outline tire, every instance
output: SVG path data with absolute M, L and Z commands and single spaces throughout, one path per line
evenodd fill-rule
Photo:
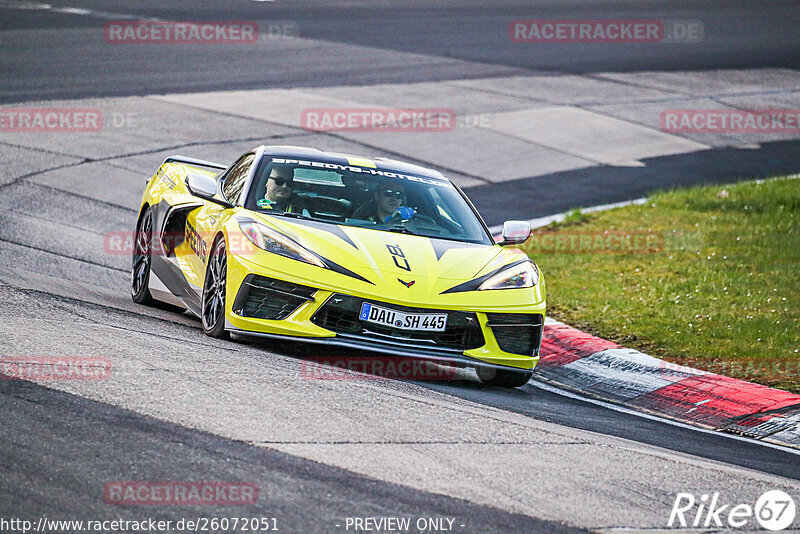
M 201 302 L 201 317 L 204 333 L 214 338 L 227 339 L 229 335 L 225 328 L 226 279 L 227 275 L 227 252 L 224 238 L 219 238 L 213 246 L 206 271 Z
M 152 255 L 153 221 L 152 208 L 148 207 L 137 225 L 134 241 L 134 246 L 132 258 L 131 283 L 131 296 L 133 301 L 139 304 L 151 306 L 156 304 L 149 290 L 149 281 L 151 269 Z
M 529 381 L 533 374 L 533 371 L 517 370 L 510 370 L 498 369 L 487 367 L 478 367 L 476 370 L 479 378 L 483 384 L 493 386 L 514 388 L 524 386 Z

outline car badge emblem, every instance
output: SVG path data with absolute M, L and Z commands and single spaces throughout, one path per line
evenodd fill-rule
M 401 279 L 398 278 L 398 281 L 404 285 L 408 288 L 415 284 L 415 281 L 406 282 Z

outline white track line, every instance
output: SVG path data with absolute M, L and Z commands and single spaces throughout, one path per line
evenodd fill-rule
M 646 203 L 647 198 L 641 198 L 633 200 L 600 205 L 584 208 L 577 208 L 582 213 L 589 213 L 609 210 L 611 209 L 633 205 L 640 205 Z M 558 214 L 542 217 L 527 220 L 533 229 L 546 226 L 554 222 L 562 222 L 570 212 L 564 212 Z M 499 234 L 502 230 L 502 225 L 489 227 L 490 232 L 494 235 Z
M 633 205 L 641 205 L 647 203 L 647 198 L 639 198 L 634 200 L 605 204 L 583 208 L 574 208 L 580 210 L 581 213 L 590 213 L 603 211 Z M 533 229 L 548 225 L 554 222 L 562 222 L 571 211 L 548 216 L 530 219 L 527 220 Z M 755 180 L 755 183 L 760 184 L 768 181 L 800 179 L 800 174 L 788 175 L 790 176 L 759 179 Z M 502 230 L 502 225 L 497 225 L 489 228 L 492 235 L 498 235 Z
M 0 1 L 0 9 L 39 10 L 45 10 L 64 14 L 85 16 L 107 20 L 145 20 L 159 23 L 162 19 L 119 13 L 115 13 L 72 7 L 54 6 L 50 4 L 44 3 L 25 1 Z

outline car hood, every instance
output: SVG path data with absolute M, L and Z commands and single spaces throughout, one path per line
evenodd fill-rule
M 525 257 L 520 251 L 507 249 L 494 245 L 485 245 L 433 238 L 297 219 L 251 213 L 252 218 L 264 223 L 288 236 L 304 247 L 325 259 L 354 272 L 374 283 L 391 278 L 399 278 L 406 282 L 428 280 L 460 282 L 468 281 Z

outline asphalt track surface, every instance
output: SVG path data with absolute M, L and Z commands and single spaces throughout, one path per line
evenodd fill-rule
M 456 532 L 566 532 L 578 529 L 664 528 L 677 492 L 719 492 L 731 502 L 753 502 L 762 491 L 779 488 L 800 497 L 800 462 L 796 453 L 623 413 L 528 385 L 515 391 L 483 387 L 466 371 L 449 382 L 317 381 L 302 379 L 297 369 L 314 350 L 302 346 L 220 342 L 203 337 L 198 322 L 187 315 L 135 306 L 127 295 L 128 257 L 103 254 L 103 234 L 131 227 L 144 178 L 164 154 L 194 134 L 211 159 L 226 161 L 251 145 L 265 127 L 238 120 L 207 122 L 199 111 L 191 123 L 170 125 L 155 117 L 129 136 L 118 160 L 103 161 L 103 147 L 64 136 L 37 143 L 3 139 L 5 173 L 0 180 L 0 355 L 106 355 L 114 360 L 114 379 L 90 384 L 0 381 L 0 517 L 83 519 L 246 515 L 277 517 L 283 532 L 335 532 L 347 516 L 455 517 Z M 796 3 L 772 2 L 769 9 L 745 2 L 673 2 L 667 12 L 664 2 L 544 2 L 534 11 L 516 3 L 464 3 L 456 10 L 435 2 L 384 3 L 292 2 L 144 2 L 124 6 L 103 2 L 48 2 L 101 14 L 76 14 L 0 1 L 0 103 L 40 102 L 48 99 L 114 97 L 236 89 L 339 86 L 483 79 L 534 72 L 581 73 L 765 67 L 797 69 L 800 40 L 794 26 Z M 653 159 L 645 169 L 607 166 L 599 179 L 595 167 L 536 176 L 548 196 L 518 200 L 530 179 L 474 185 L 467 190 L 491 224 L 513 217 L 546 215 L 574 206 L 633 199 L 658 186 L 793 172 L 800 168 L 796 139 L 763 142 L 757 149 L 725 148 Z M 187 20 L 242 19 L 295 21 L 307 42 L 277 42 L 270 54 L 225 49 L 161 48 L 92 50 L 83 37 L 120 11 L 132 16 Z M 505 32 L 509 19 L 544 18 L 672 18 L 704 20 L 708 38 L 696 47 L 586 47 L 527 50 L 490 40 L 491 31 Z M 103 483 L 113 480 L 244 480 L 259 483 L 260 502 L 244 511 L 230 508 L 120 507 L 102 501 Z M 102 193 L 87 172 L 106 179 L 114 191 Z M 277 139 L 296 135 L 272 124 L 265 130 Z
M 529 2 L 434 1 L 318 2 L 259 2 L 235 0 L 220 2 L 160 2 L 156 0 L 128 3 L 81 0 L 53 0 L 45 4 L 91 10 L 99 13 L 98 17 L 36 9 L 2 9 L 2 28 L 18 32 L 4 35 L 1 66 L 14 74 L 0 80 L 0 101 L 130 95 L 207 90 L 348 85 L 472 78 L 517 72 L 583 73 L 764 67 L 796 67 L 800 61 L 800 35 L 796 30 L 796 1 L 772 0 L 767 4 L 747 1 L 619 1 L 578 0 L 538 2 L 534 8 Z M 169 20 L 249 20 L 296 23 L 299 36 L 338 45 L 360 46 L 343 57 L 338 46 L 315 47 L 312 52 L 275 40 L 263 48 L 224 47 L 211 53 L 195 48 L 167 53 L 144 46 L 132 53 L 123 47 L 108 47 L 100 52 L 79 32 L 63 47 L 65 29 L 92 29 L 118 14 Z M 678 44 L 619 46 L 594 45 L 527 47 L 512 43 L 508 38 L 508 22 L 518 19 L 579 19 L 674 19 L 703 21 L 705 29 L 703 41 L 690 47 Z M 409 61 L 398 53 L 428 56 L 436 61 Z M 3 5 L 27 3 L 4 0 Z
M 527 531 L 578 532 L 582 530 L 393 484 L 385 484 L 350 472 L 263 448 L 255 447 L 150 418 L 22 381 L 3 382 L 2 403 L 5 424 L 2 441 L 4 469 L 14 471 L 18 476 L 4 478 L 3 517 L 37 517 L 46 511 L 50 518 L 90 519 L 119 517 L 134 520 L 139 516 L 134 507 L 119 507 L 111 513 L 92 482 L 100 477 L 109 481 L 118 479 L 121 465 L 136 465 L 137 477 L 148 480 L 204 480 L 249 481 L 258 483 L 260 498 L 256 505 L 248 506 L 246 513 L 249 517 L 276 518 L 279 530 L 295 532 L 335 531 L 356 509 L 371 516 L 454 517 L 471 531 Z M 177 521 L 184 517 L 198 517 L 197 507 L 186 506 L 159 510 L 147 517 Z M 241 517 L 243 512 L 236 506 L 226 506 L 213 511 L 219 517 Z

